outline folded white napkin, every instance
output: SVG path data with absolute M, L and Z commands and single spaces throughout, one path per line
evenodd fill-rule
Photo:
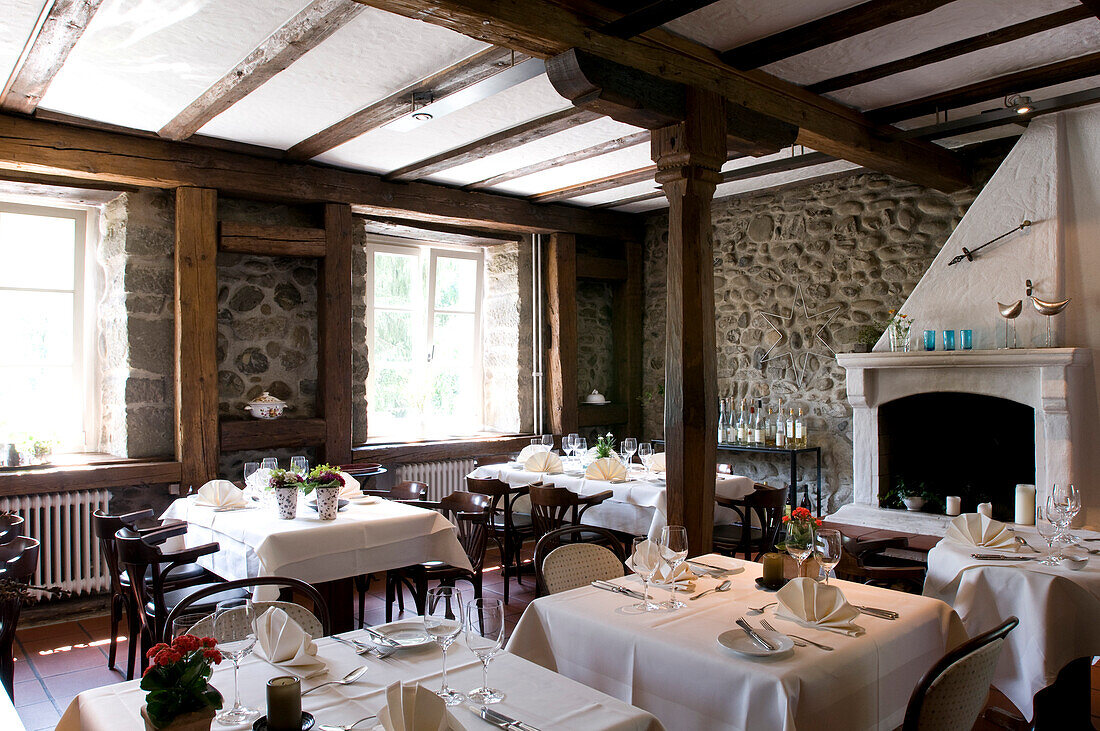
M 561 458 L 555 453 L 548 451 L 542 451 L 531 454 L 524 462 L 524 469 L 529 472 L 548 473 L 560 473 L 563 467 Z
M 328 672 L 327 664 L 317 656 L 317 648 L 311 636 L 280 607 L 270 607 L 253 624 L 260 656 L 273 664 L 285 667 L 301 678 L 309 678 Z
M 418 684 L 404 684 L 399 681 L 388 686 L 386 692 L 387 703 L 379 712 L 380 726 L 387 731 L 464 731 L 464 727 L 453 716 L 448 710 L 442 698 L 430 689 L 422 687 Z
M 651 471 L 660 472 L 664 472 L 666 469 L 666 458 L 665 453 L 655 453 L 648 458 L 648 466 Z
M 691 571 L 686 562 L 673 569 L 668 563 L 662 562 L 651 580 L 652 585 L 661 587 L 694 590 L 694 581 L 699 577 Z
M 229 480 L 216 479 L 208 482 L 198 489 L 195 501 L 196 505 L 220 508 L 230 508 L 247 507 L 249 503 L 242 490 L 238 488 Z
M 1017 550 L 1014 532 L 1003 523 L 977 513 L 969 513 L 957 516 L 953 518 L 945 534 L 945 539 L 962 545 L 1009 550 Z
M 635 570 L 636 565 L 643 569 L 658 570 L 664 569 L 667 573 L 669 569 L 663 558 L 663 552 L 659 542 L 647 539 L 636 546 L 632 554 L 626 563 L 631 570 Z
M 627 474 L 626 468 L 614 457 L 596 459 L 587 469 L 585 473 L 585 478 L 597 480 L 612 480 L 625 479 Z
M 838 587 L 819 583 L 808 577 L 801 577 L 792 580 L 776 593 L 776 598 L 779 604 L 776 615 L 795 620 L 805 625 L 849 635 L 854 637 L 864 633 L 864 629 L 854 624 L 854 620 L 859 617 L 859 610 L 848 603 Z
M 259 468 L 249 476 L 246 482 L 246 489 L 261 492 L 268 488 L 270 477 L 273 470 L 266 468 Z
M 526 463 L 529 458 L 533 455 L 550 451 L 545 445 L 530 445 L 523 448 L 518 455 L 517 461 L 521 463 Z
M 363 496 L 360 484 L 353 476 L 340 470 L 339 474 L 343 478 L 344 482 L 339 494 L 340 498 L 350 499 Z

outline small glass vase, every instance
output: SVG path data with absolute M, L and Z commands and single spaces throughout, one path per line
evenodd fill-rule
M 895 321 L 891 323 L 889 330 L 889 340 L 891 352 L 910 352 L 910 344 L 909 337 L 912 323 L 911 321 L 901 322 Z

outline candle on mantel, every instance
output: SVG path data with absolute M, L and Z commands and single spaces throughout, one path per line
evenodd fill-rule
M 1036 498 L 1036 489 L 1034 485 L 1030 484 L 1017 484 L 1015 491 L 1015 523 L 1022 525 L 1034 525 Z
M 301 681 L 297 676 L 279 676 L 270 679 L 267 684 L 267 728 L 271 731 L 300 731 L 302 724 Z
M 961 497 L 957 496 L 946 496 L 945 500 L 946 506 L 946 515 L 951 516 L 958 516 L 961 512 Z
M 784 565 L 783 556 L 778 553 L 767 553 L 762 556 L 763 575 L 762 578 L 766 585 L 773 586 L 782 582 L 784 571 Z
M 980 503 L 977 508 L 977 512 L 982 515 L 988 518 L 992 518 L 992 505 L 989 501 L 984 503 Z

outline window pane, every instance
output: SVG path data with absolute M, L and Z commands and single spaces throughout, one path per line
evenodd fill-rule
M 374 306 L 379 307 L 387 307 L 410 308 L 414 306 L 412 299 L 415 274 L 417 270 L 417 256 L 397 254 L 376 251 L 374 259 Z
M 62 444 L 71 444 L 80 431 L 83 404 L 74 392 L 71 367 L 0 367 L 0 441 L 13 440 L 17 442 L 29 436 L 57 441 Z
M 473 312 L 475 307 L 478 261 L 470 259 L 461 259 L 441 256 L 437 258 L 435 304 L 436 309 L 451 309 Z
M 375 337 L 374 350 L 371 355 L 374 360 L 391 362 L 398 361 L 406 362 L 412 360 L 413 344 L 412 321 L 412 313 L 407 312 L 375 311 Z
M 73 295 L 66 293 L 9 291 L 0 291 L 0 313 L 8 313 L 3 319 L 5 330 L 4 347 L 0 349 L 0 365 L 38 365 L 71 366 L 73 354 Z
M 467 433 L 481 429 L 479 415 L 482 411 L 477 401 L 479 394 L 477 378 L 477 365 L 474 360 L 476 349 L 474 316 L 458 314 L 437 314 L 435 318 L 434 341 L 435 351 L 432 363 L 431 386 L 427 408 L 432 415 L 434 423 L 446 433 L 455 434 Z
M 74 219 L 0 212 L 0 286 L 32 288 L 72 290 L 74 285 L 75 225 Z

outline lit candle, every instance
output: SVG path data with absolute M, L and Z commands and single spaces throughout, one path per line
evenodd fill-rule
M 990 518 L 992 517 L 992 504 L 988 502 L 980 503 L 977 508 L 977 512 L 981 515 Z
M 776 553 L 767 553 L 762 556 L 763 574 L 763 582 L 767 585 L 772 586 L 781 583 L 783 579 L 784 569 L 783 555 Z
M 299 678 L 294 676 L 278 676 L 269 680 L 267 684 L 267 728 L 271 731 L 300 731 L 302 722 L 301 689 L 301 682 Z
M 946 496 L 945 503 L 946 501 L 946 515 L 951 516 L 958 516 L 961 512 L 961 498 L 958 496 Z
M 1017 484 L 1015 492 L 1015 523 L 1022 525 L 1033 525 L 1035 516 L 1036 492 L 1035 486 L 1030 484 Z

